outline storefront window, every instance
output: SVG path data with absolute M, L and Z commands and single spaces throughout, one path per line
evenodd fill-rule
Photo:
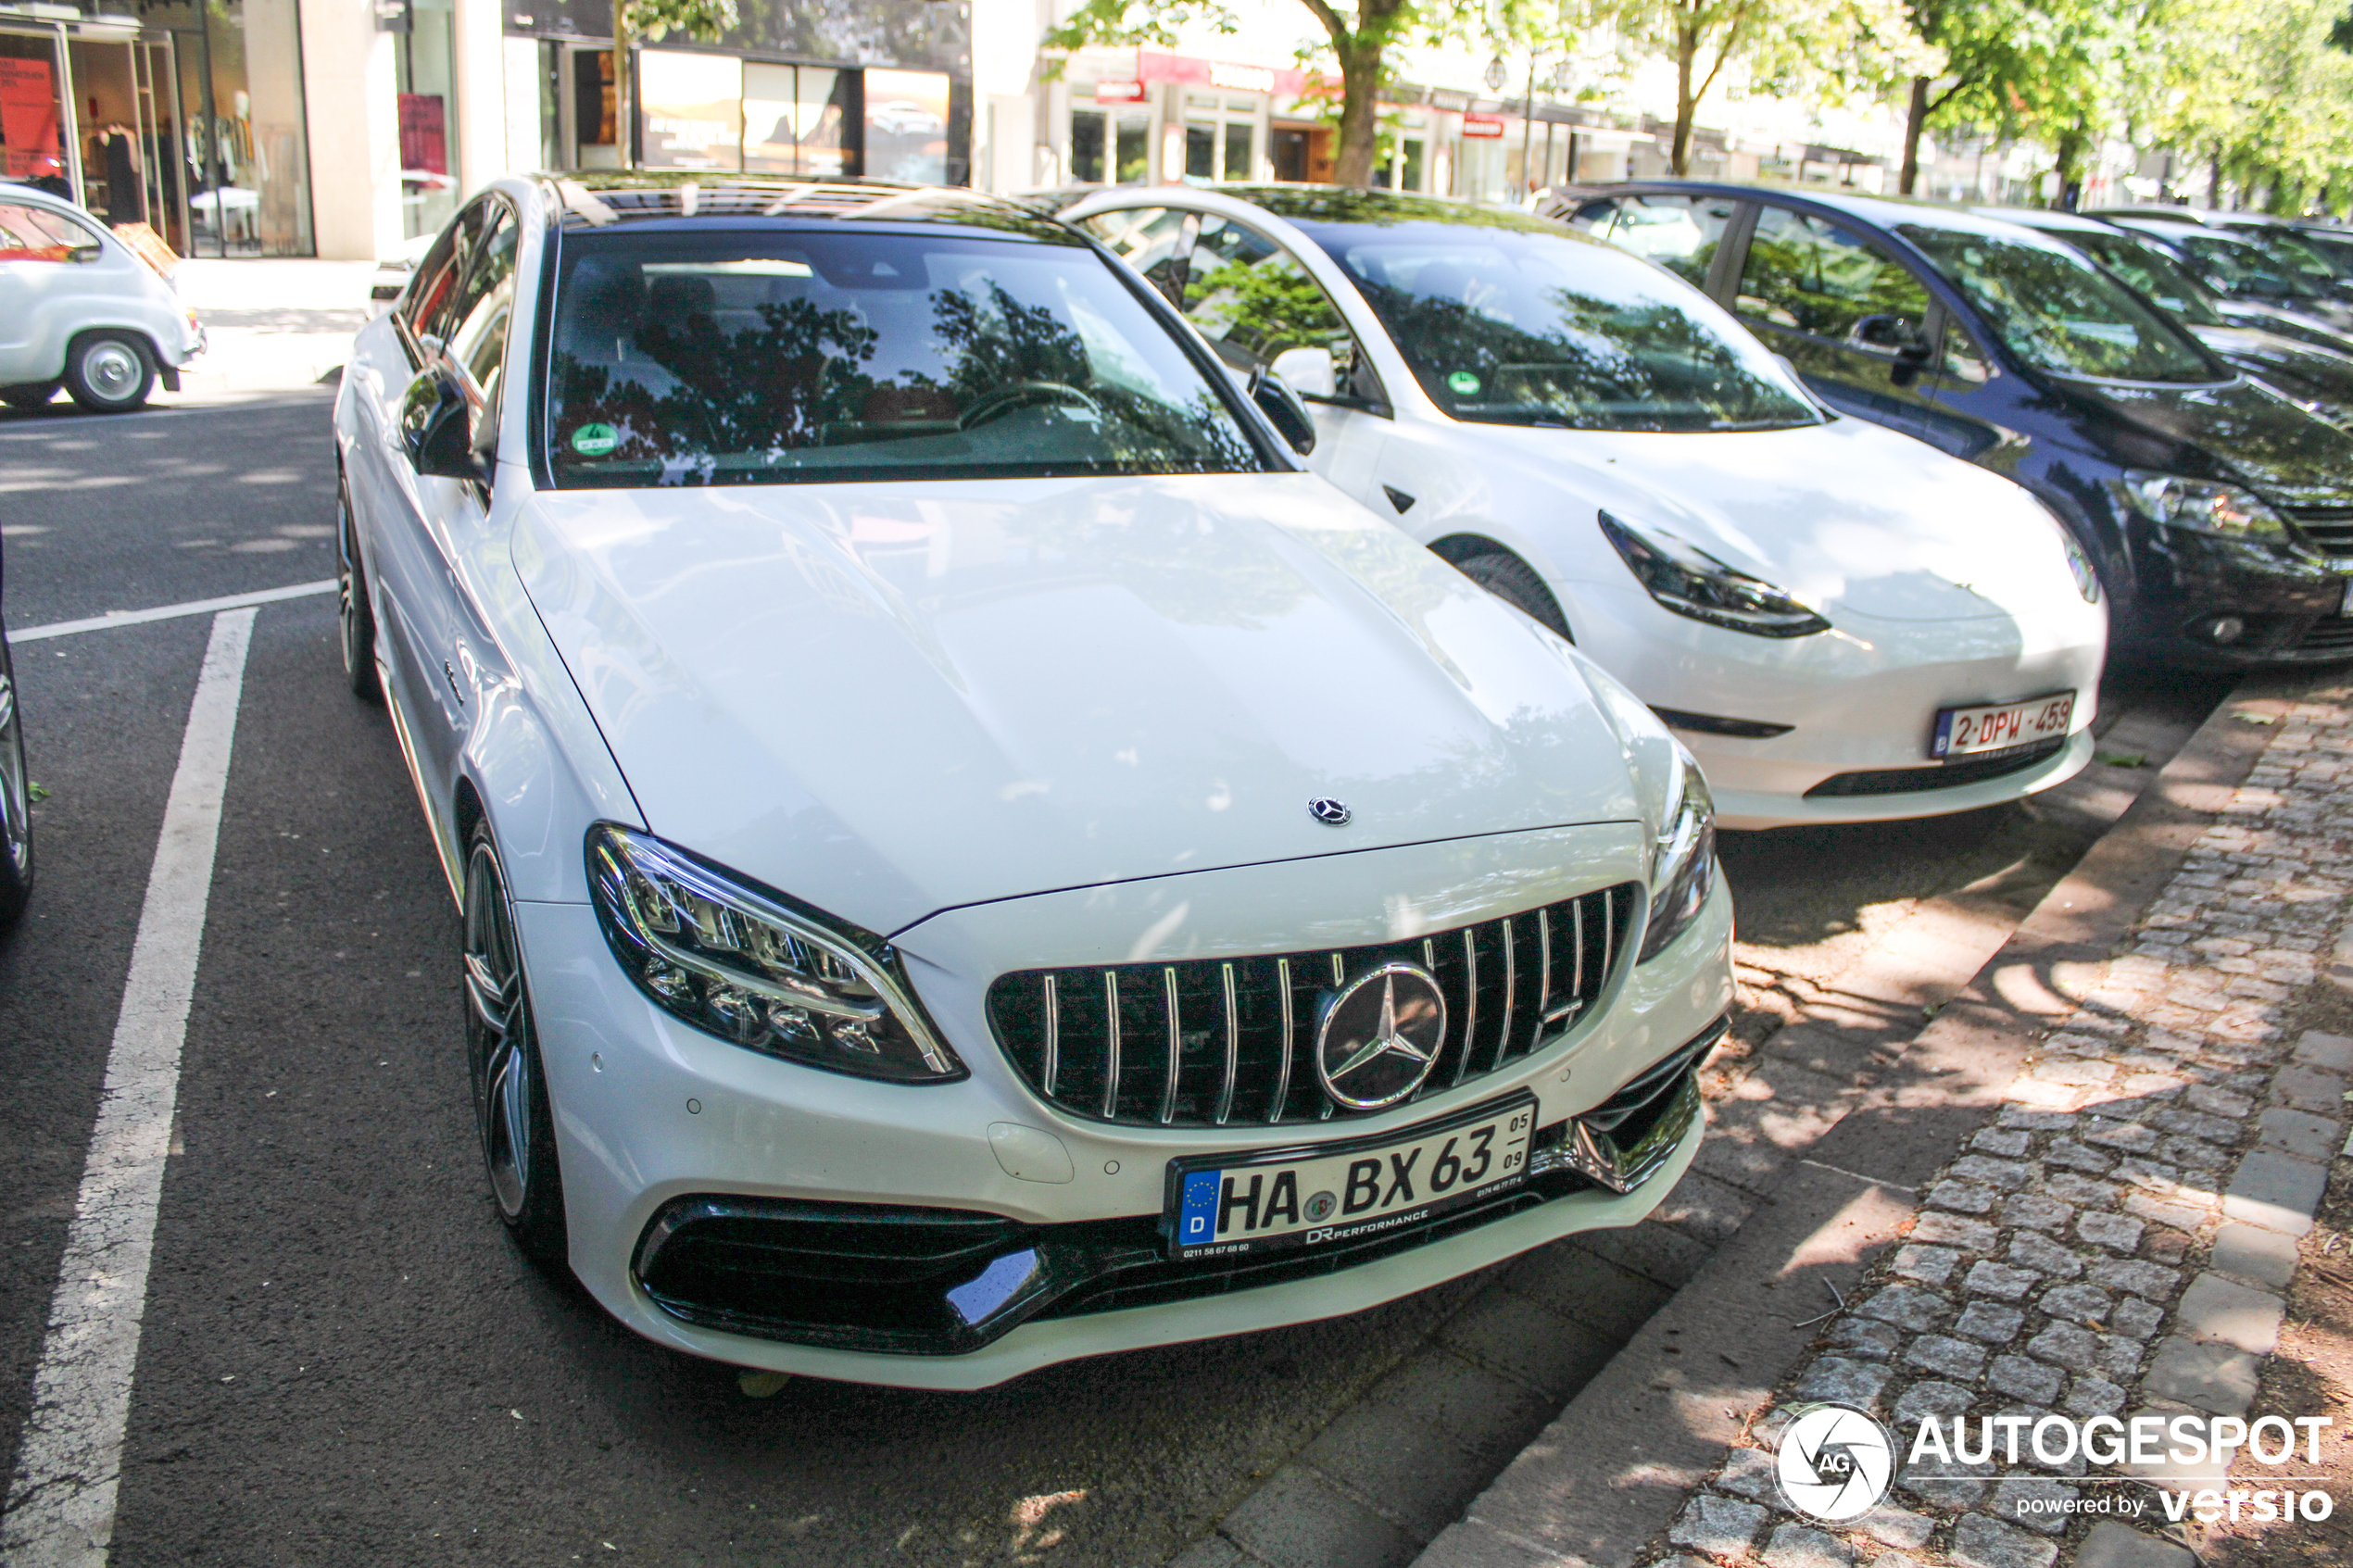
M 643 165 L 648 168 L 732 170 L 742 169 L 747 104 L 744 62 L 734 56 L 648 49 L 640 53 L 637 65 L 640 110 L 643 118 Z
M 743 93 L 744 169 L 753 171 L 833 178 L 846 174 L 849 165 L 848 135 L 856 75 L 829 68 L 745 62 Z
M 872 177 L 922 183 L 947 182 L 950 78 L 944 73 L 877 69 L 864 71 L 864 171 Z
M 180 121 L 175 161 L 184 170 L 191 253 L 205 256 L 306 256 L 314 254 L 297 0 L 139 0 L 139 19 L 148 27 L 170 30 L 180 74 L 177 100 Z
M 1072 113 L 1070 144 L 1070 178 L 1083 183 L 1141 183 L 1147 180 L 1149 168 L 1150 111 L 1141 107 L 1114 110 L 1076 109 Z
M 459 199 L 453 0 L 411 0 L 411 31 L 395 36 L 404 235 L 411 237 L 438 231 L 454 212 Z
M 1185 174 L 1188 179 L 1204 181 L 1249 181 L 1257 177 L 1256 157 L 1259 104 L 1252 99 L 1222 99 L 1212 94 L 1188 94 L 1185 98 Z
M 64 157 L 55 34 L 24 36 L 0 33 L 0 174 L 28 182 L 69 200 L 73 194 Z

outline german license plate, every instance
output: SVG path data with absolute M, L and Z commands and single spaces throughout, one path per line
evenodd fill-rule
M 1422 1224 L 1445 1212 L 1523 1184 L 1538 1107 L 1532 1096 L 1520 1094 L 1396 1133 L 1337 1143 L 1170 1161 L 1167 1225 L 1172 1259 L 1243 1255 L 1353 1240 Z
M 2076 693 L 2069 691 L 2007 704 L 1943 709 L 1937 715 L 1931 747 L 1932 758 L 1945 759 L 2014 748 L 2068 735 Z

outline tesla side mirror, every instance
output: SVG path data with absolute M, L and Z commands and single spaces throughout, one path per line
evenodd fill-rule
M 1277 355 L 1268 367 L 1270 373 L 1279 378 L 1293 390 L 1303 396 L 1332 397 L 1337 392 L 1337 376 L 1334 356 L 1327 346 L 1297 346 Z
M 1314 450 L 1316 439 L 1313 420 L 1303 402 L 1280 375 L 1270 369 L 1261 371 L 1252 379 L 1250 393 L 1254 403 L 1295 452 L 1304 456 Z
M 486 482 L 489 473 L 474 450 L 473 427 L 467 397 L 451 371 L 441 368 L 419 377 L 405 400 L 402 417 L 402 440 L 411 462 L 421 476 Z

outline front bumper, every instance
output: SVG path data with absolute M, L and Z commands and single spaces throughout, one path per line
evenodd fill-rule
M 1310 1277 L 1234 1282 L 1209 1296 L 1170 1292 L 1132 1251 L 1159 1222 L 1169 1160 L 1300 1142 L 1298 1127 L 1163 1128 L 1082 1122 L 1038 1100 L 990 1038 L 981 1009 L 988 982 L 1023 960 L 1133 961 L 1140 927 L 1161 932 L 1189 957 L 1217 950 L 1188 928 L 1226 933 L 1235 950 L 1279 950 L 1311 929 L 1318 941 L 1394 940 L 1401 885 L 1519 903 L 1626 879 L 1641 864 L 1640 831 L 1631 823 L 1348 855 L 1314 864 L 1230 870 L 1009 902 L 936 917 L 898 938 L 926 1005 L 973 1073 L 961 1083 L 919 1086 L 880 1084 L 794 1065 L 706 1036 L 651 1007 L 618 971 L 586 905 L 522 903 L 516 909 L 555 1117 L 574 1273 L 609 1311 L 656 1342 L 723 1361 L 840 1379 L 950 1389 L 977 1389 L 1061 1360 L 1326 1318 L 1404 1295 L 1583 1228 L 1634 1223 L 1661 1200 L 1690 1160 L 1701 1129 L 1689 1125 L 1642 1185 L 1621 1196 L 1559 1164 L 1533 1202 L 1504 1205 L 1466 1224 L 1441 1223 L 1414 1245 Z M 990 1336 L 940 1354 L 764 1338 L 774 1327 L 663 1304 L 647 1286 L 668 1278 L 643 1246 L 667 1216 L 712 1201 L 951 1211 L 1000 1229 L 980 1238 L 988 1264 L 1042 1242 L 1093 1250 L 1096 1266 L 1052 1276 L 1058 1305 L 1022 1297 L 1018 1323 L 988 1314 Z M 1537 1095 L 1540 1130 L 1591 1112 L 1651 1065 L 1703 1034 L 1730 1005 L 1730 902 L 1720 884 L 1694 926 L 1651 963 L 1629 968 L 1592 1024 L 1500 1072 L 1391 1110 L 1327 1123 L 1332 1137 L 1398 1132 L 1462 1106 L 1524 1090 Z M 1006 1129 L 1064 1156 L 1043 1170 L 1000 1152 Z M 1289 910 L 1318 901 L 1365 912 L 1310 924 Z M 1187 921 L 1172 926 L 1159 904 L 1173 900 Z
M 2201 669 L 2221 671 L 2336 662 L 2353 659 L 2353 619 L 2342 615 L 2353 561 L 2329 561 L 2289 546 L 2229 541 L 2187 530 L 2164 528 L 2135 518 L 2129 535 L 2139 582 L 2129 616 L 2120 620 L 2117 643 L 2154 659 Z M 2210 628 L 2223 616 L 2237 620 L 2241 630 L 2228 642 L 2217 642 Z

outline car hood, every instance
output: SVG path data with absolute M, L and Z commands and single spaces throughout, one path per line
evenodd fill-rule
M 2225 297 L 2216 300 L 2217 308 L 2233 324 L 2260 328 L 2347 351 L 2353 351 L 2353 334 L 2330 319 L 2243 297 Z
M 2274 332 L 2255 328 L 2208 325 L 2190 328 L 2198 340 L 2219 356 L 2265 380 L 2277 390 L 2307 405 L 2322 404 L 2330 414 L 2339 417 L 2353 407 L 2353 358 Z
M 1626 748 L 1597 706 L 1579 656 L 1315 476 L 1306 473 L 559 492 L 533 497 L 516 523 L 515 564 L 655 834 L 886 935 L 947 907 L 1136 878 L 1579 822 L 1640 819 Z M 1353 820 L 1330 827 L 1307 809 L 1320 797 L 1346 802 Z
M 2342 505 L 2353 499 L 2353 437 L 2272 391 L 2243 378 L 2206 386 L 2067 381 L 2074 394 L 2118 415 L 2143 430 L 2198 450 L 2228 477 L 2233 475 L 2268 501 L 2278 506 Z M 2137 466 L 2164 467 L 2168 456 L 2154 446 L 2145 458 L 2120 454 Z
M 1669 532 L 1739 569 L 1774 583 L 1836 621 L 1848 615 L 1907 622 L 2032 615 L 2050 604 L 2082 608 L 2054 518 L 2020 486 L 1896 432 L 1855 418 L 1839 418 L 1820 425 L 1773 431 L 1660 434 L 1490 428 L 1522 461 L 1541 466 L 1552 481 L 1637 529 Z M 1594 529 L 1592 548 L 1556 552 L 1562 567 L 1617 575 L 1622 567 L 1587 511 L 1567 526 Z

